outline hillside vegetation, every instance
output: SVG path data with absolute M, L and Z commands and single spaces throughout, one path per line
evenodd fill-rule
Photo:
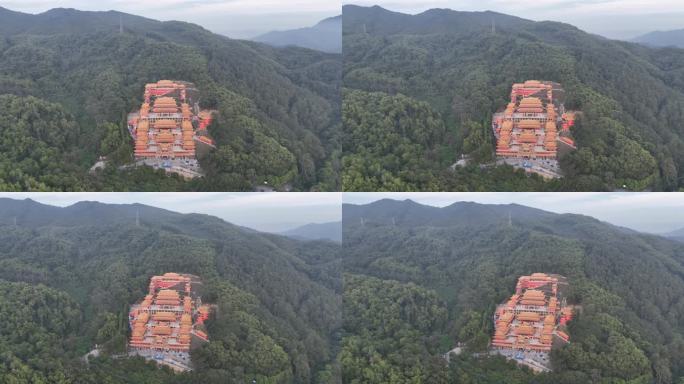
M 0 256 L 0 349 L 0 382 L 21 384 L 48 383 L 245 383 L 255 379 L 261 383 L 333 383 L 340 379 L 334 359 L 337 353 L 337 334 L 341 319 L 339 246 L 331 242 L 301 241 L 245 230 L 209 216 L 180 214 L 144 206 L 110 206 L 97 203 L 82 203 L 66 208 L 47 207 L 30 201 L 1 200 L 0 205 L 1 239 Z M 209 343 L 191 352 L 195 369 L 192 373 L 176 374 L 138 358 L 122 358 L 129 333 L 127 314 L 130 306 L 144 297 L 151 276 L 171 271 L 198 275 L 203 283 L 201 291 L 203 301 L 217 305 L 208 323 Z M 85 365 L 80 359 L 97 344 L 102 348 L 102 356 Z M 135 225 L 136 211 L 140 218 L 140 226 Z
M 300 190 L 338 190 L 340 56 L 298 48 L 274 48 L 258 43 L 234 40 L 211 33 L 196 25 L 178 22 L 161 22 L 115 12 L 83 12 L 67 9 L 57 9 L 38 15 L 21 14 L 0 8 L 0 94 L 9 108 L 2 111 L 28 143 L 36 140 L 48 155 L 42 158 L 63 174 L 65 180 L 48 180 L 52 174 L 42 167 L 22 167 L 22 173 L 0 172 L 0 179 L 4 190 L 249 190 L 265 181 L 277 187 L 288 185 Z M 209 129 L 219 148 L 199 160 L 208 177 L 191 183 L 144 168 L 123 170 L 118 167 L 132 160 L 132 142 L 125 128 L 127 113 L 137 109 L 142 101 L 144 85 L 162 79 L 193 81 L 200 91 L 202 107 L 218 110 L 215 121 Z M 111 165 L 98 175 L 89 176 L 87 171 L 101 155 L 108 156 Z M 23 163 L 30 156 L 18 150 L 6 154 L 3 163 Z M 40 127 L 48 137 L 33 129 L 23 130 L 23 126 Z M 8 137 L 0 145 L 14 145 Z M 45 140 L 63 135 L 60 142 Z M 119 33 L 120 18 L 124 26 L 124 33 Z M 60 153 L 55 158 L 49 151 Z
M 681 128 L 684 117 L 684 50 L 651 48 L 632 43 L 613 41 L 586 33 L 570 25 L 553 22 L 535 22 L 492 12 L 461 12 L 437 9 L 414 15 L 397 14 L 378 7 L 367 8 L 349 5 L 344 7 L 344 114 L 344 189 L 351 191 L 368 189 L 392 190 L 398 187 L 414 190 L 610 190 L 615 188 L 673 190 L 684 187 L 684 133 Z M 492 113 L 506 105 L 511 85 L 529 79 L 556 81 L 563 85 L 567 95 L 566 108 L 583 111 L 573 133 L 580 149 L 562 158 L 561 165 L 566 177 L 560 181 L 544 182 L 539 177 L 529 177 L 508 167 L 480 167 L 493 161 L 494 139 L 490 129 Z M 470 167 L 447 170 L 463 153 L 475 160 Z
M 341 360 L 344 382 L 349 383 L 607 383 L 682 383 L 684 374 L 684 244 L 651 235 L 644 235 L 578 215 L 559 215 L 517 205 L 495 206 L 459 203 L 443 208 L 428 207 L 409 201 L 384 200 L 365 206 L 344 205 L 344 240 L 343 267 L 346 274 L 344 292 L 344 332 Z M 581 310 L 569 325 L 571 344 L 553 351 L 552 358 L 553 374 L 535 374 L 499 357 L 484 355 L 493 331 L 492 316 L 496 305 L 507 300 L 514 291 L 517 277 L 536 272 L 561 274 L 569 278 L 569 301 L 581 306 Z M 465 343 L 465 352 L 447 363 L 441 356 L 458 343 Z

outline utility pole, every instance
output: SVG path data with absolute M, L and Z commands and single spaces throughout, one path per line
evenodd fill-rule
M 121 14 L 120 17 L 120 24 L 119 33 L 122 34 L 124 33 L 123 22 Z
M 492 35 L 496 35 L 496 24 L 495 19 L 492 19 Z
M 136 226 L 139 227 L 140 225 L 139 215 L 139 211 L 140 210 L 136 209 Z
M 509 210 L 509 214 L 508 223 L 509 227 L 512 227 L 512 215 L 510 211 Z

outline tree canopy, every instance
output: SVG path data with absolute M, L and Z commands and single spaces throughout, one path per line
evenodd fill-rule
M 155 190 L 250 190 L 266 181 L 274 187 L 301 190 L 339 190 L 338 172 L 340 111 L 340 56 L 299 48 L 275 48 L 257 43 L 235 40 L 213 34 L 196 25 L 176 22 L 161 22 L 113 12 L 56 11 L 38 15 L 21 14 L 2 9 L 0 16 L 4 21 L 0 33 L 0 95 L 12 95 L 11 110 L 2 112 L 12 116 L 12 125 L 30 125 L 45 131 L 16 131 L 27 141 L 62 140 L 44 144 L 60 150 L 60 156 L 50 155 L 41 145 L 35 155 L 51 167 L 22 167 L 21 174 L 8 176 L 0 187 L 5 190 L 118 190 L 145 191 L 156 185 Z M 182 80 L 195 83 L 201 94 L 199 102 L 203 108 L 217 110 L 216 120 L 209 128 L 219 148 L 199 159 L 207 177 L 191 182 L 148 169 L 124 167 L 132 162 L 132 140 L 126 129 L 126 114 L 141 107 L 144 85 L 161 79 Z M 2 164 L 29 162 L 32 156 L 20 152 L 20 148 L 7 154 Z M 102 156 L 107 156 L 109 167 L 91 176 L 87 171 Z M 53 106 L 29 115 L 22 113 L 21 105 L 40 103 Z M 12 138 L 6 137 L 0 145 L 13 146 Z M 124 24 L 124 33 L 119 33 L 120 16 Z
M 344 92 L 344 150 L 346 190 L 359 191 L 372 184 L 382 191 L 400 185 L 411 190 L 560 190 L 564 191 L 585 190 L 599 191 L 626 188 L 632 190 L 676 190 L 683 187 L 680 169 L 684 169 L 684 142 L 679 128 L 684 117 L 684 84 L 679 64 L 684 60 L 684 50 L 651 48 L 632 43 L 613 41 L 583 32 L 570 25 L 552 22 L 535 22 L 491 12 L 458 12 L 447 10 L 433 10 L 417 15 L 393 13 L 378 7 L 368 8 L 349 5 L 344 8 L 344 53 L 343 84 L 348 91 Z M 573 131 L 579 150 L 560 157 L 565 179 L 546 183 L 505 166 L 493 167 L 494 139 L 491 127 L 491 115 L 506 105 L 512 84 L 531 79 L 554 81 L 563 84 L 566 108 L 581 111 Z M 373 142 L 367 145 L 357 131 L 373 132 L 374 138 L 385 138 L 395 134 L 397 140 L 412 141 L 412 130 L 423 131 L 427 127 L 440 127 L 425 141 L 395 147 Z M 461 155 L 467 155 L 475 165 L 447 170 Z M 407 115 L 395 123 L 391 117 L 404 109 Z M 380 180 L 377 172 L 394 159 Z M 376 99 L 394 100 L 379 108 Z M 410 114 L 415 105 L 424 110 L 423 114 Z M 414 167 L 421 167 L 420 177 L 415 175 Z
M 0 350 L 0 382 L 27 383 L 246 383 L 255 379 L 260 383 L 334 383 L 339 374 L 335 360 L 341 316 L 341 283 L 339 260 L 339 244 L 327 241 L 302 241 L 250 231 L 208 216 L 179 214 L 143 206 L 110 206 L 94 203 L 83 203 L 67 208 L 54 208 L 31 202 L 0 201 L 1 239 L 0 258 Z M 190 273 L 200 277 L 202 285 L 197 288 L 204 302 L 217 305 L 208 322 L 209 343 L 191 352 L 195 371 L 179 375 L 138 358 L 127 358 L 125 347 L 129 336 L 128 313 L 130 306 L 145 297 L 150 277 L 168 272 Z M 81 360 L 98 343 L 102 355 L 86 364 Z M 140 218 L 140 226 L 135 225 L 136 211 Z
M 503 381 L 515 383 L 677 383 L 684 377 L 683 353 L 684 339 L 684 278 L 684 244 L 651 235 L 638 234 L 583 216 L 554 214 L 518 205 L 500 206 L 459 203 L 443 208 L 425 206 L 409 201 L 386 200 L 362 206 L 345 205 L 343 209 L 344 243 L 343 268 L 345 272 L 344 301 L 344 330 L 341 357 L 343 381 L 349 383 L 499 383 Z M 518 277 L 538 272 L 562 274 L 569 280 L 568 301 L 578 306 L 576 316 L 569 324 L 570 344 L 554 350 L 552 356 L 553 373 L 535 374 L 512 363 L 486 353 L 493 330 L 493 315 L 496 305 L 506 301 L 514 291 Z M 448 362 L 441 356 L 461 342 L 463 352 Z

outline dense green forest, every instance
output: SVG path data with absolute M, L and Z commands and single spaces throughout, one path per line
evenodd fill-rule
M 66 209 L 46 206 L 30 201 L 4 200 L 0 201 L 0 356 L 0 382 L 17 384 L 58 383 L 242 383 L 252 382 L 278 384 L 301 383 L 334 383 L 339 381 L 339 368 L 335 362 L 341 321 L 340 245 L 327 241 L 302 241 L 250 231 L 206 215 L 184 215 L 140 205 L 114 206 L 95 203 L 79 203 Z M 191 373 L 177 374 L 138 358 L 122 357 L 128 335 L 128 309 L 145 295 L 150 276 L 170 271 L 195 274 L 202 279 L 202 301 L 218 305 L 208 322 L 210 342 L 191 353 L 196 369 Z M 81 359 L 97 343 L 104 354 L 85 365 Z M 136 211 L 140 218 L 140 226 L 135 225 Z
M 344 7 L 343 126 L 343 188 L 348 191 L 409 189 L 414 190 L 589 190 L 598 191 L 618 189 L 643 190 L 677 190 L 684 187 L 684 133 L 681 128 L 684 117 L 684 50 L 673 48 L 651 48 L 632 43 L 614 41 L 586 33 L 570 25 L 553 22 L 535 22 L 492 12 L 461 12 L 437 9 L 414 15 L 396 13 L 377 7 L 368 8 L 349 5 Z M 566 92 L 566 108 L 583 111 L 573 131 L 579 150 L 560 158 L 565 178 L 549 182 L 506 166 L 493 167 L 494 138 L 490 128 L 492 113 L 506 105 L 511 85 L 529 79 L 556 81 L 562 84 Z M 449 170 L 462 154 L 472 158 L 472 165 Z
M 39 15 L 22 14 L 0 8 L 0 98 L 3 134 L 0 146 L 13 149 L 4 151 L 0 171 L 0 187 L 4 190 L 120 190 L 130 191 L 189 190 L 250 190 L 266 181 L 277 188 L 291 187 L 297 190 L 339 190 L 340 144 L 340 56 L 299 48 L 275 48 L 259 43 L 235 40 L 213 34 L 196 25 L 179 22 L 161 22 L 116 12 L 83 12 L 59 8 Z M 162 79 L 183 80 L 195 83 L 201 93 L 200 105 L 219 111 L 209 129 L 219 148 L 199 159 L 207 177 L 190 182 L 147 168 L 121 168 L 132 161 L 132 142 L 125 128 L 126 114 L 140 107 L 145 84 Z M 87 172 L 100 156 L 107 156 L 110 166 L 93 176 Z M 119 34 L 120 19 L 125 31 Z
M 443 208 L 424 206 L 411 201 L 382 200 L 365 206 L 344 205 L 343 212 L 344 325 L 340 360 L 344 383 L 524 383 L 679 384 L 684 382 L 684 244 L 610 225 L 586 216 L 554 214 L 517 205 L 495 206 L 459 203 Z M 569 277 L 568 299 L 582 308 L 569 324 L 571 344 L 552 351 L 553 374 L 535 374 L 502 358 L 485 354 L 493 330 L 492 317 L 496 304 L 505 301 L 514 291 L 517 277 L 535 272 L 556 273 Z M 447 362 L 442 356 L 458 343 L 465 343 L 464 352 Z

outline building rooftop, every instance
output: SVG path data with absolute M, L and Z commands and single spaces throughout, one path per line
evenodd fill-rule
M 131 337 L 129 341 L 129 348 L 131 353 L 147 357 L 157 355 L 188 353 L 192 347 L 194 339 L 203 342 L 209 340 L 203 323 L 209 318 L 210 311 L 209 306 L 203 304 L 193 286 L 199 282 L 195 276 L 172 273 L 162 275 L 152 277 L 149 284 L 148 293 L 140 303 L 132 306 L 128 316 L 131 329 Z
M 559 297 L 559 284 L 565 284 L 565 279 L 561 276 L 538 273 L 527 276 L 521 276 L 516 285 L 516 291 L 507 302 L 497 307 L 494 318 L 495 329 L 492 341 L 492 349 L 508 356 L 516 351 L 531 354 L 548 353 L 553 347 L 554 335 L 566 342 L 570 339 L 565 332 L 559 335 L 559 328 L 565 325 L 560 321 L 569 310 L 558 307 Z

